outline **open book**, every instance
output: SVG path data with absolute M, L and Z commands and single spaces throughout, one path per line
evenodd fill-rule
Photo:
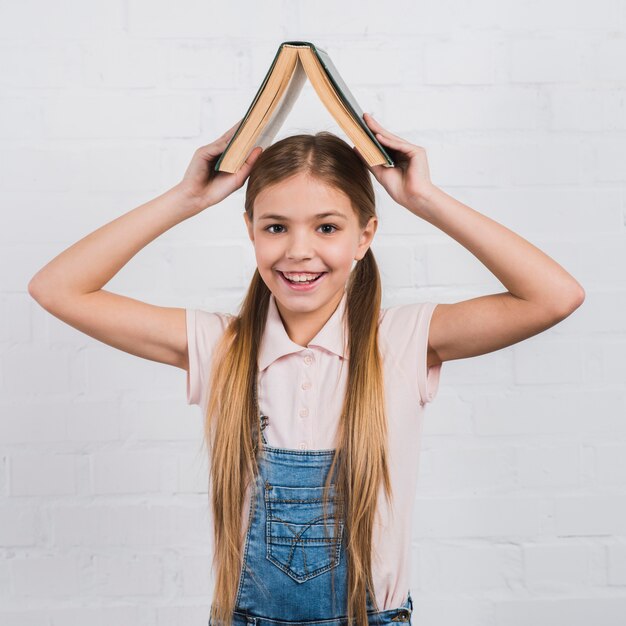
M 380 144 L 363 119 L 363 112 L 336 69 L 326 51 L 307 41 L 288 41 L 281 43 L 265 78 L 238 128 L 215 165 L 215 171 L 236 173 L 255 146 L 266 148 L 270 145 L 299 95 L 307 76 L 323 104 L 360 152 L 370 166 L 377 165 L 393 167 L 394 163 L 388 151 Z

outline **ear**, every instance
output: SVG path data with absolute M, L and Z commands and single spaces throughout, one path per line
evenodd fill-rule
M 361 232 L 356 256 L 354 258 L 359 261 L 364 257 L 372 242 L 378 226 L 378 220 L 376 216 L 371 217 L 366 226 Z

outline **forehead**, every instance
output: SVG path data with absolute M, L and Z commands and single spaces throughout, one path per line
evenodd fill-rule
M 293 217 L 313 215 L 328 210 L 338 210 L 350 219 L 355 218 L 350 199 L 346 193 L 339 189 L 310 176 L 300 174 L 263 189 L 257 196 L 254 203 L 254 214 L 256 219 L 265 212 L 269 211 Z

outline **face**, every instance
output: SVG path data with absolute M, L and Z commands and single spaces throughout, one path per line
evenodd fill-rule
M 364 229 L 359 227 L 357 217 L 346 194 L 304 174 L 299 174 L 263 190 L 255 200 L 253 222 L 244 214 L 249 236 L 254 245 L 258 271 L 275 298 L 281 313 L 304 314 L 325 311 L 330 315 L 342 298 L 354 261 L 362 259 L 371 243 L 377 227 L 377 219 L 373 216 Z M 322 275 L 309 287 L 291 286 L 280 272 L 301 272 Z

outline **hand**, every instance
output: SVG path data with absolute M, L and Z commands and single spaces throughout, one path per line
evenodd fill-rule
M 434 188 L 430 176 L 426 152 L 423 147 L 414 145 L 384 129 L 369 113 L 364 113 L 364 120 L 383 147 L 391 149 L 390 153 L 395 163 L 395 167 L 387 167 L 380 165 L 370 167 L 356 147 L 353 148 L 365 163 L 374 176 L 396 202 L 413 211 L 419 208 L 420 204 L 425 201 Z
M 179 186 L 197 203 L 199 210 L 203 210 L 209 206 L 217 204 L 244 184 L 250 173 L 252 167 L 263 150 L 259 145 L 253 149 L 244 163 L 236 173 L 215 172 L 214 167 L 218 157 L 222 154 L 231 138 L 233 137 L 243 118 L 212 143 L 201 147 L 196 150 Z

